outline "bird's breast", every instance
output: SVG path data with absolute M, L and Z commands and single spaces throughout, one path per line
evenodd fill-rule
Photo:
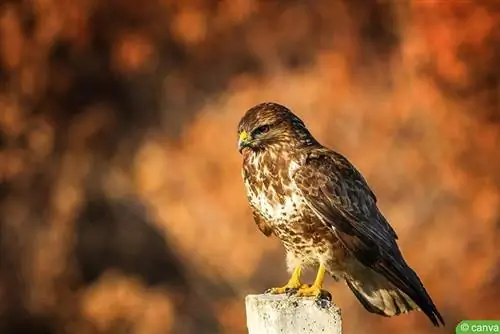
M 274 225 L 289 223 L 299 219 L 304 210 L 305 204 L 302 196 L 294 183 L 290 177 L 288 171 L 288 167 L 276 169 L 276 165 L 270 165 L 262 161 L 258 169 L 254 164 L 244 167 L 243 173 L 248 199 L 252 207 L 259 212 L 260 215 Z
M 300 198 L 296 193 L 292 192 L 288 194 L 278 194 L 275 189 L 269 188 L 249 194 L 251 205 L 258 210 L 261 215 L 268 220 L 276 224 L 290 222 L 300 216 L 303 205 L 304 205 Z

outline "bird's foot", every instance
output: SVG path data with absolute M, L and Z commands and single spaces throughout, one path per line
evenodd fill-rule
M 291 277 L 285 286 L 281 287 L 273 288 L 271 288 L 265 291 L 265 293 L 274 294 L 295 294 L 298 290 L 306 285 L 302 284 L 300 280 L 301 271 L 301 267 L 299 266 L 294 269 L 294 270 Z
M 303 285 L 300 281 L 290 280 L 285 286 L 272 288 L 266 290 L 265 293 L 272 294 L 282 294 L 295 295 L 300 289 L 308 287 L 310 285 L 304 284 Z
M 320 297 L 331 294 L 328 291 L 324 290 L 320 287 L 316 285 L 303 284 L 296 292 L 296 296 L 301 297 L 313 297 L 317 298 Z
M 314 284 L 312 285 L 303 284 L 296 292 L 295 295 L 298 297 L 314 297 L 318 306 L 325 308 L 329 307 L 332 299 L 331 293 L 328 291 L 323 289 L 319 286 Z

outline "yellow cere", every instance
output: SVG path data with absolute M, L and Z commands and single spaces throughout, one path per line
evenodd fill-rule
M 245 131 L 242 131 L 239 136 L 239 140 L 241 141 L 245 141 L 249 138 L 249 134 Z

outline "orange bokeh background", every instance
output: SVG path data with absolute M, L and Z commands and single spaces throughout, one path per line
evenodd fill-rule
M 327 283 L 342 311 L 345 333 L 451 333 L 461 319 L 500 319 L 500 153 L 500 6 L 493 1 L 462 2 L 413 0 L 388 2 L 336 1 L 192 0 L 179 2 L 168 0 L 36 0 L 32 1 L 2 1 L 0 8 L 0 333 L 138 333 L 246 333 L 243 297 L 286 281 L 283 249 L 276 239 L 263 237 L 252 221 L 240 175 L 241 160 L 236 148 L 236 125 L 245 110 L 262 101 L 277 101 L 297 112 L 320 142 L 346 155 L 360 169 L 378 196 L 381 208 L 400 236 L 400 246 L 408 262 L 418 273 L 449 325 L 435 330 L 421 312 L 389 319 L 367 313 L 344 284 Z

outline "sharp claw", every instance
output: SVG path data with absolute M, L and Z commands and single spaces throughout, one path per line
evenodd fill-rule
M 327 308 L 331 307 L 332 296 L 331 293 L 325 290 L 321 290 L 320 294 L 317 295 L 315 301 L 319 308 Z
M 327 291 L 313 285 L 311 286 L 303 285 L 299 290 L 298 288 L 297 294 L 298 296 L 307 297 L 314 297 L 317 299 L 322 299 L 331 300 L 331 294 Z
M 288 294 L 286 295 L 294 294 L 297 290 L 298 292 L 298 288 L 290 287 L 281 287 L 277 288 L 272 288 L 265 290 L 265 293 L 270 294 Z
M 319 296 L 318 294 L 318 299 L 321 299 L 330 301 L 332 300 L 332 296 L 330 292 L 326 290 L 321 290 L 321 294 Z
M 315 302 L 318 307 L 323 309 L 327 309 L 331 307 L 331 301 L 326 299 L 318 298 Z
M 283 294 L 292 295 L 296 294 L 299 290 L 305 286 L 307 286 L 306 284 L 302 284 L 299 282 L 294 283 L 294 282 L 290 283 L 290 281 L 288 284 L 282 287 L 272 288 L 267 289 L 264 293 L 269 294 Z

